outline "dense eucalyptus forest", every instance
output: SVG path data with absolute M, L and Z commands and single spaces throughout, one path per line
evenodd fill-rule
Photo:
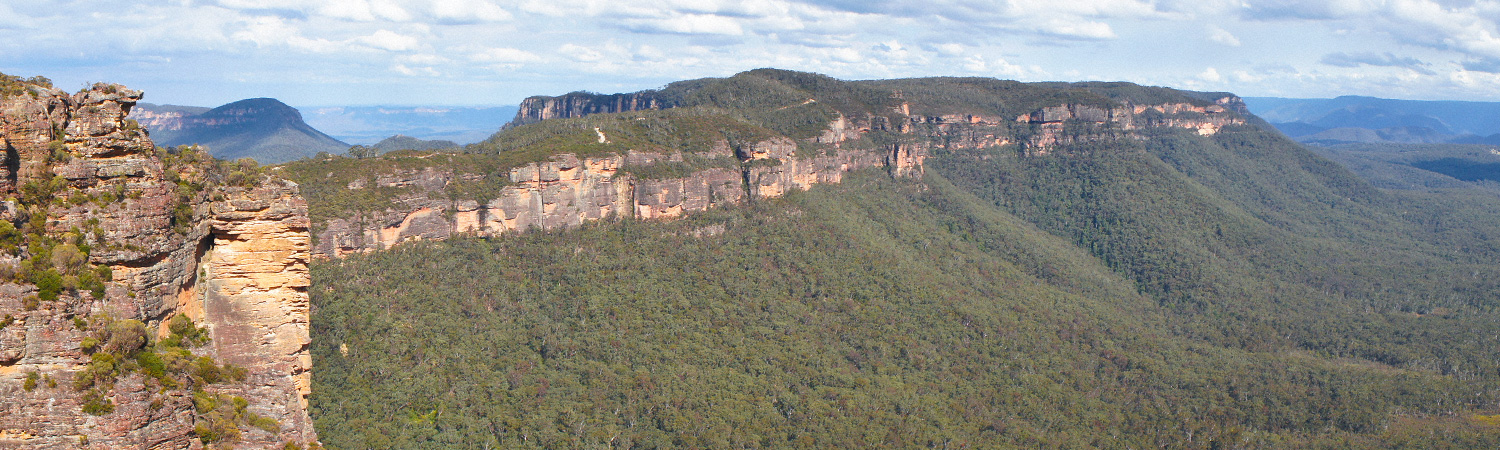
M 1421 190 L 1385 190 L 1271 130 L 1238 124 L 1209 137 L 1181 129 L 1150 129 L 1138 138 L 1075 143 L 1038 156 L 1006 146 L 977 150 L 935 150 L 920 178 L 893 178 L 878 169 L 854 173 L 843 182 L 665 221 L 622 218 L 574 228 L 404 244 L 388 250 L 313 263 L 313 418 L 327 448 L 1204 448 L 1500 448 L 1500 264 L 1500 197 L 1463 185 Z M 1023 110 L 1014 103 L 1172 95 L 1156 88 L 1099 84 L 1042 96 L 1059 87 L 938 80 L 816 86 L 783 79 L 777 86 L 872 109 L 863 90 L 896 87 L 919 108 L 946 103 Z M 803 121 L 778 125 L 754 109 L 712 113 L 792 135 Z M 473 152 L 505 158 L 505 133 L 537 133 L 545 122 L 504 131 Z

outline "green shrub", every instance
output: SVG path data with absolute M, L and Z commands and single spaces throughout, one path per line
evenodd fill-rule
M 112 400 L 104 398 L 104 393 L 97 390 L 91 390 L 81 398 L 83 399 L 82 411 L 88 414 L 98 416 L 111 413 L 115 410 L 115 406 Z
M 105 351 L 118 355 L 131 355 L 145 347 L 148 341 L 148 337 L 145 324 L 137 320 L 130 319 L 110 322 L 106 327 L 107 338 L 104 347 Z
M 207 330 L 196 326 L 189 317 L 184 314 L 177 314 L 168 321 L 169 337 L 163 340 L 163 344 L 172 347 L 196 347 L 206 344 L 209 340 Z
M 44 301 L 56 301 L 63 287 L 62 276 L 54 269 L 49 268 L 37 274 L 37 277 L 33 280 L 38 289 L 38 297 Z
M 37 387 L 38 381 L 40 377 L 38 373 L 34 371 L 28 371 L 25 378 L 23 382 L 23 389 L 28 392 L 33 391 Z
M 258 415 L 250 412 L 245 412 L 246 423 L 254 427 L 273 434 L 280 432 L 280 425 L 278 421 L 272 418 Z
M 137 363 L 146 375 L 153 378 L 161 379 L 166 377 L 166 368 L 162 359 L 156 352 L 140 352 L 137 356 Z
M 36 94 L 27 87 L 34 86 L 45 88 L 53 88 L 51 80 L 41 76 L 37 76 L 26 78 L 0 73 L 0 99 L 25 93 L 30 93 L 33 97 Z
M 98 349 L 99 342 L 96 338 L 92 337 L 85 337 L 81 342 L 80 347 L 84 352 L 91 353 Z

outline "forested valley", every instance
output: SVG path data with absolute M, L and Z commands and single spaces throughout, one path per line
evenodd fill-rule
M 1386 191 L 1272 131 L 1236 124 L 1208 137 L 1183 129 L 1152 129 L 1140 138 L 1078 142 L 1035 156 L 1008 147 L 935 151 L 920 178 L 893 178 L 878 169 L 852 173 L 844 182 L 663 221 L 621 218 L 573 228 L 413 243 L 313 264 L 313 415 L 323 443 L 335 449 L 396 448 L 1203 448 L 1500 448 L 1500 284 L 1500 198 L 1468 188 Z

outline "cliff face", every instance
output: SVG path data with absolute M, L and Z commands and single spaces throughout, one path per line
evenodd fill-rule
M 1197 106 L 1187 103 L 1151 105 L 1122 104 L 1111 108 L 1072 104 L 1047 107 L 1012 118 L 964 114 L 933 116 L 912 115 L 904 104 L 894 116 L 837 117 L 806 144 L 817 149 L 799 151 L 797 142 L 781 136 L 732 148 L 724 141 L 698 152 L 668 154 L 632 151 L 624 155 L 584 158 L 571 154 L 556 155 L 551 161 L 514 168 L 508 173 L 511 184 L 486 203 L 448 200 L 441 192 L 450 183 L 482 177 L 451 170 L 409 169 L 351 183 L 347 188 L 416 187 L 392 201 L 390 208 L 328 220 L 319 226 L 314 257 L 329 257 L 388 248 L 403 241 L 441 239 L 460 233 L 493 234 L 516 230 L 565 228 L 608 217 L 663 218 L 759 198 L 775 197 L 819 184 L 840 182 L 847 171 L 878 167 L 897 177 L 921 177 L 924 161 L 933 150 L 971 150 L 1013 145 L 1025 155 L 1044 155 L 1063 145 L 1110 139 L 1139 138 L 1139 130 L 1155 127 L 1187 128 L 1207 136 L 1228 125 L 1245 122 L 1230 110 L 1239 99 L 1228 96 L 1215 105 Z M 583 94 L 527 98 L 512 125 L 595 114 L 671 107 L 648 92 L 602 96 Z M 682 177 L 646 178 L 633 175 L 625 168 L 680 163 L 686 159 L 738 161 L 737 166 L 704 168 Z M 872 142 L 871 135 L 885 138 Z
M 0 239 L 20 245 L 0 253 L 0 273 L 21 275 L 0 277 L 0 311 L 7 319 L 0 328 L 0 448 L 200 448 L 205 437 L 194 430 L 206 423 L 201 406 L 195 411 L 193 393 L 162 374 L 151 374 L 152 359 L 114 360 L 111 382 L 91 391 L 75 387 L 75 380 L 98 374 L 107 351 L 85 343 L 105 332 L 103 323 L 128 324 L 138 320 L 156 340 L 169 335 L 167 321 L 183 314 L 204 328 L 211 341 L 192 353 L 245 368 L 243 381 L 224 380 L 196 386 L 201 395 L 239 396 L 249 401 L 242 410 L 276 421 L 276 427 L 240 427 L 239 448 L 279 448 L 289 441 L 304 444 L 317 438 L 306 410 L 310 376 L 307 293 L 309 245 L 306 206 L 293 183 L 257 178 L 233 186 L 216 182 L 202 164 L 167 165 L 144 132 L 123 119 L 142 94 L 120 86 L 100 84 L 74 95 L 34 85 L 28 94 L 0 100 L 0 147 L 6 151 L 0 194 L 9 197 L 0 209 L 0 235 L 13 224 L 32 237 Z M 24 273 L 62 273 L 62 289 L 27 279 Z M 111 411 L 97 414 L 83 412 L 90 402 L 112 404 Z M 93 271 L 106 273 L 95 290 L 68 285 L 87 285 Z
M 645 91 L 636 93 L 604 95 L 576 92 L 554 97 L 540 96 L 530 97 L 522 101 L 515 119 L 504 127 L 507 128 L 534 123 L 549 119 L 582 117 L 589 114 L 614 113 L 652 109 L 662 109 L 677 106 L 669 101 L 658 97 L 654 91 Z
M 390 209 L 329 220 L 319 232 L 314 256 L 335 257 L 349 253 L 384 249 L 404 241 L 444 239 L 458 233 L 494 234 L 532 228 L 548 229 L 574 227 L 590 221 L 614 217 L 663 218 L 764 197 L 777 197 L 792 189 L 805 189 L 814 184 L 839 182 L 846 171 L 887 166 L 889 160 L 908 161 L 912 158 L 895 158 L 878 151 L 836 149 L 813 157 L 797 157 L 795 141 L 779 138 L 750 144 L 735 152 L 724 141 L 703 152 L 688 155 L 638 152 L 584 159 L 572 154 L 559 154 L 550 161 L 513 168 L 509 173 L 511 184 L 486 203 L 445 200 L 439 192 L 451 183 L 477 176 L 427 168 L 403 171 L 371 180 L 359 180 L 349 186 L 350 190 L 383 187 L 416 187 L 413 193 L 394 199 Z M 644 178 L 628 173 L 627 168 L 679 163 L 688 158 L 734 160 L 740 163 L 733 167 L 715 167 L 694 171 L 686 177 Z
M 1144 129 L 1162 127 L 1191 129 L 1201 135 L 1213 135 L 1225 126 L 1244 124 L 1244 119 L 1232 110 L 1237 105 L 1244 106 L 1238 97 L 1229 96 L 1218 100 L 1218 104 L 1202 106 L 1186 103 L 1172 103 L 1149 105 L 1123 104 L 1108 108 L 1082 104 L 1065 104 L 1042 108 L 1013 118 L 1014 127 L 1008 127 L 1004 119 L 977 115 L 947 115 L 936 117 L 913 117 L 910 122 L 915 128 L 927 130 L 928 140 L 940 146 L 953 145 L 957 148 L 982 148 L 1015 142 L 1025 153 L 1033 155 L 1046 154 L 1059 146 L 1112 139 L 1139 138 L 1138 132 Z

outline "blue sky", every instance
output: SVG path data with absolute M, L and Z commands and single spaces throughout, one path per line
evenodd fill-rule
M 1396 98 L 1500 101 L 1500 1 L 1432 0 L 1358 1 L 1220 0 L 924 0 L 663 0 L 324 0 L 32 0 L 0 2 L 0 73 L 49 76 L 62 88 L 75 89 L 94 81 L 119 82 L 147 92 L 147 102 L 213 106 L 249 97 L 275 97 L 293 105 L 513 105 L 526 96 L 582 90 L 617 92 L 654 88 L 675 80 L 728 75 L 753 68 L 772 67 L 817 72 L 845 79 L 954 75 L 1039 81 L 1120 80 L 1198 90 L 1227 90 L 1246 96 L 1330 97 L 1351 94 Z

